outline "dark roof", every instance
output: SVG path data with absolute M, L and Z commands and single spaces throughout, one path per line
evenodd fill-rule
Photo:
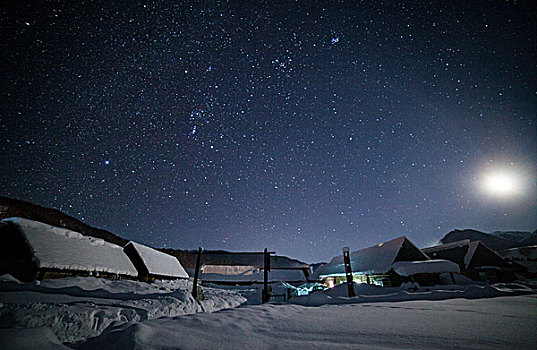
M 457 263 L 461 268 L 466 270 L 482 266 L 493 266 L 504 267 L 508 266 L 505 260 L 481 241 L 471 241 L 467 239 L 433 247 L 423 248 L 422 251 L 434 259 L 446 259 Z
M 379 274 L 386 273 L 391 270 L 393 264 L 398 261 L 417 261 L 430 260 L 427 256 L 409 240 L 404 235 L 395 239 L 373 246 L 359 250 L 350 253 L 352 271 L 367 274 Z M 323 275 L 341 274 L 345 273 L 343 254 L 333 258 L 331 262 L 319 268 L 316 274 Z

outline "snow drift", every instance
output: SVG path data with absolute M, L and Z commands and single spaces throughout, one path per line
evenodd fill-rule
M 85 278 L 77 277 L 21 283 L 9 277 L 3 277 L 0 281 L 0 328 L 8 328 L 21 327 L 25 328 L 46 327 L 50 328 L 60 341 L 73 343 L 101 334 L 109 325 L 128 322 L 135 322 L 162 317 L 173 317 L 200 312 L 212 312 L 225 308 L 235 307 L 246 302 L 246 299 L 233 290 L 218 290 L 207 287 L 203 288 L 205 300 L 198 302 L 191 297 L 192 284 L 189 280 L 157 281 L 151 284 L 134 281 L 114 281 L 89 277 Z

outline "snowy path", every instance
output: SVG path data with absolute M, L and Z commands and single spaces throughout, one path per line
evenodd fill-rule
M 290 348 L 315 349 L 528 349 L 535 349 L 537 342 L 537 295 L 528 295 L 469 300 L 465 299 L 455 299 L 440 301 L 421 301 L 369 303 L 310 307 L 295 305 L 266 305 L 248 306 L 207 314 L 198 314 L 174 318 L 165 318 L 125 324 L 108 329 L 101 336 L 79 345 L 78 349 L 122 349 L 145 348 L 190 349 L 286 349 Z

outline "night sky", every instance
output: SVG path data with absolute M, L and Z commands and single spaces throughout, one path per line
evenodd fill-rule
M 328 260 L 347 245 L 353 250 L 405 235 L 420 247 L 434 244 L 451 229 L 473 228 L 484 231 L 537 229 L 537 13 L 534 1 L 298 2 L 133 2 L 50 1 L 42 2 L 2 2 L 0 23 L 2 82 L 0 114 L 0 194 L 61 210 L 89 224 L 155 247 L 221 249 L 235 251 L 259 251 L 266 247 L 281 254 L 311 262 Z M 486 189 L 485 179 L 501 172 L 508 178 L 508 191 Z

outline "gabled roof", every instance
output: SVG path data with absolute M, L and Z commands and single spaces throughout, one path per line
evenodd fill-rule
M 449 243 L 435 246 L 431 247 L 424 248 L 421 250 L 428 253 L 432 253 L 445 250 L 467 246 L 470 242 L 470 240 L 468 239 L 458 241 Z
M 176 257 L 159 251 L 150 247 L 131 241 L 125 247 L 126 250 L 130 245 L 136 251 L 150 274 L 164 276 L 182 278 L 188 278 L 189 276 Z
M 397 261 L 411 261 L 430 260 L 427 256 L 409 240 L 404 235 L 395 239 L 373 246 L 352 252 L 350 254 L 352 272 L 367 274 L 379 274 L 386 273 L 392 269 L 392 265 Z M 319 276 L 324 276 L 336 274 L 344 274 L 345 270 L 343 258 L 343 254 L 335 257 L 327 264 L 320 268 L 323 270 L 318 272 Z
M 5 225 L 13 224 L 23 237 L 31 250 L 34 260 L 40 268 L 51 268 L 65 270 L 105 272 L 130 276 L 138 276 L 137 271 L 134 266 L 121 247 L 97 238 L 86 236 L 73 231 L 22 218 L 8 218 L 1 221 Z
M 463 240 L 441 245 L 421 249 L 422 251 L 430 256 L 451 260 L 457 263 L 462 267 L 468 269 L 471 264 L 479 264 L 475 261 L 476 257 L 476 253 L 478 250 L 485 251 L 487 255 L 491 256 L 501 265 L 505 264 L 504 258 L 494 251 L 481 241 L 471 241 L 467 239 Z M 449 251 L 462 250 L 464 255 L 449 255 Z M 489 263 L 485 264 L 489 266 Z

